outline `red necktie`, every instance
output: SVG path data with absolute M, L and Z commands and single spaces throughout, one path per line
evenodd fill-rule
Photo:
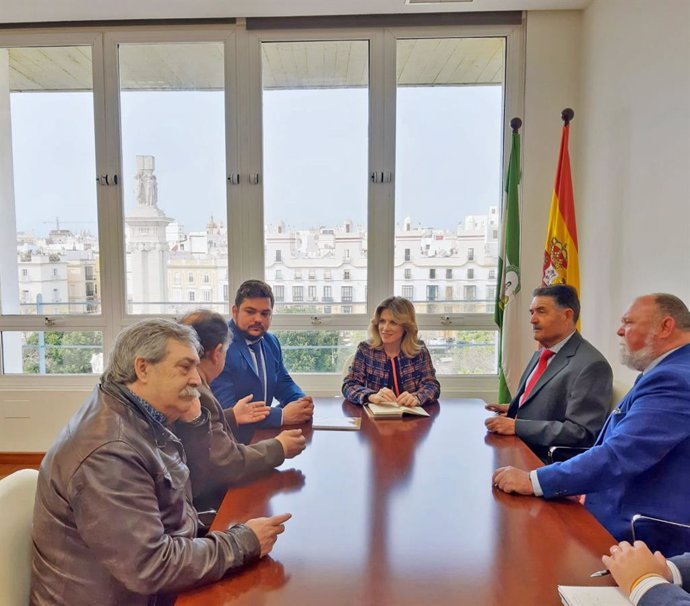
M 540 354 L 539 360 L 535 370 L 531 376 L 519 401 L 519 406 L 522 406 L 524 402 L 539 379 L 546 370 L 548 361 L 556 353 L 548 349 L 543 349 Z

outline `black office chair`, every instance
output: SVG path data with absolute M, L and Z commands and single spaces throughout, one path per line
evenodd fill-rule
M 557 445 L 549 448 L 547 455 L 547 462 L 549 463 L 565 461 L 589 449 L 585 447 L 574 447 Z M 622 382 L 614 380 L 613 385 L 611 405 L 611 411 L 620 402 L 630 389 L 629 385 Z
M 590 449 L 586 447 L 554 446 L 553 446 L 549 448 L 547 455 L 547 463 L 562 462 Z
M 667 557 L 690 552 L 690 525 L 654 517 L 639 514 L 635 514 L 631 520 L 632 539 L 644 541 L 652 551 L 659 550 Z

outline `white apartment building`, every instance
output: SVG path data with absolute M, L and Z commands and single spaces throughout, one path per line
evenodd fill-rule
M 495 297 L 498 229 L 496 208 L 491 206 L 489 215 L 468 216 L 452 231 L 414 226 L 410 217 L 395 229 L 395 294 L 413 300 L 420 311 L 428 313 L 491 311 Z M 289 313 L 362 313 L 366 312 L 367 245 L 368 231 L 347 221 L 340 225 L 308 229 L 291 229 L 283 222 L 265 227 L 265 279 L 273 286 L 278 311 Z M 127 257 L 128 278 L 135 284 L 151 286 L 150 255 L 156 254 L 156 267 L 162 266 L 156 288 L 161 297 L 154 302 L 147 299 L 138 300 L 134 289 L 131 304 L 154 303 L 146 306 L 148 312 L 180 314 L 196 307 L 211 307 L 228 314 L 234 293 L 228 293 L 227 230 L 211 217 L 204 231 L 186 232 L 182 225 L 165 216 L 157 229 L 137 233 L 136 244 L 129 247 Z M 100 276 L 97 250 L 88 245 L 91 237 L 70 234 L 62 248 L 53 241 L 35 240 L 32 244 L 33 254 L 22 244 L 18 262 L 21 305 L 24 313 L 92 313 L 97 311 Z M 39 293 L 42 298 L 42 312 L 35 307 Z

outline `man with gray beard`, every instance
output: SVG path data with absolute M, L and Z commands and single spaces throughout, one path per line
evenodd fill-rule
M 193 329 L 164 319 L 139 322 L 120 333 L 100 384 L 70 420 L 42 461 L 38 481 L 32 534 L 33 550 L 30 605 L 66 605 L 135 606 L 172 604 L 176 593 L 215 580 L 269 553 L 290 514 L 256 519 L 197 538 L 198 516 L 192 504 L 192 491 L 184 446 L 172 430 L 173 423 L 208 424 L 208 412 L 199 403 L 199 342 Z M 186 442 L 187 449 L 209 449 L 208 441 Z
M 635 513 L 690 524 L 690 390 L 690 313 L 684 303 L 675 296 L 661 293 L 642 296 L 635 300 L 625 313 L 617 333 L 620 338 L 621 357 L 624 363 L 641 372 L 632 388 L 610 415 L 595 444 L 591 449 L 563 463 L 557 463 L 529 472 L 511 467 L 499 468 L 493 475 L 494 486 L 506 492 L 550 498 L 586 494 L 585 505 L 618 541 L 631 539 L 630 520 Z M 669 556 L 678 554 L 678 548 L 659 536 L 651 541 L 650 547 Z

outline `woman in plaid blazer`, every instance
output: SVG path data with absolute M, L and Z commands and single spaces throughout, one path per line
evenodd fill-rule
M 394 401 L 401 405 L 412 406 L 428 404 L 438 399 L 440 388 L 429 353 L 423 342 L 419 340 L 414 307 L 410 301 L 402 297 L 389 297 L 379 304 L 369 327 L 370 340 L 360 343 L 349 371 L 343 382 L 342 393 L 348 401 L 363 405 L 368 402 L 379 403 L 386 401 Z

